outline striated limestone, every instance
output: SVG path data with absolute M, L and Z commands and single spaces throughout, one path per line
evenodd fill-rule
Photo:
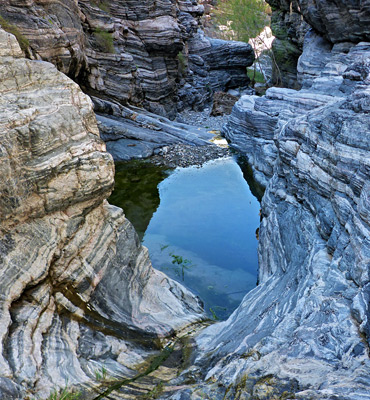
M 149 157 L 157 153 L 164 147 L 168 145 L 183 144 L 198 146 L 213 145 L 210 141 L 214 136 L 211 132 L 205 129 L 169 120 L 169 119 L 151 113 L 142 109 L 132 107 L 128 108 L 116 103 L 106 101 L 93 97 L 94 105 L 101 137 L 106 144 L 107 150 L 113 157 L 115 161 L 129 160 L 135 158 L 142 158 Z
M 310 28 L 331 44 L 349 42 L 356 43 L 369 40 L 370 36 L 369 20 L 370 16 L 370 1 L 364 0 L 345 1 L 329 0 L 318 1 L 312 0 L 267 0 L 272 9 L 271 27 L 276 38 L 273 44 L 273 50 L 278 67 L 273 69 L 273 83 L 292 88 L 298 88 L 300 83 L 296 78 L 296 71 L 298 58 L 302 52 L 305 35 Z M 313 62 L 321 62 L 321 55 L 315 55 Z
M 240 306 L 227 321 L 209 327 L 198 336 L 199 353 L 194 366 L 183 375 L 183 380 L 195 375 L 200 383 L 191 389 L 191 398 L 256 399 L 277 398 L 354 400 L 369 399 L 370 375 L 370 302 L 370 194 L 370 101 L 370 46 L 369 42 L 332 44 L 310 32 L 299 64 L 299 75 L 304 89 L 298 91 L 280 88 L 270 88 L 264 97 L 246 96 L 239 100 L 224 131 L 229 140 L 248 157 L 258 181 L 267 186 L 261 205 L 261 225 L 259 231 L 259 285 L 245 296 Z M 171 396 L 172 400 L 180 398 L 178 393 Z
M 244 393 L 245 399 L 265 399 L 264 394 L 301 399 L 333 399 L 350 400 L 369 399 L 370 375 L 369 347 L 370 343 L 369 309 L 370 287 L 370 223 L 369 204 L 370 155 L 369 85 L 367 81 L 358 86 L 350 96 L 333 102 L 289 120 L 276 139 L 278 156 L 262 202 L 262 220 L 259 233 L 259 286 L 246 295 L 240 306 L 227 321 L 207 329 L 197 338 L 201 354 L 197 362 L 206 373 L 202 377 L 205 381 L 218 383 L 210 387 L 200 387 L 195 393 L 205 392 L 217 398 L 233 399 Z
M 246 67 L 252 65 L 254 58 L 254 53 L 252 48 L 248 43 L 208 38 L 200 30 L 188 41 L 188 75 L 186 79 L 186 84 L 179 91 L 180 108 L 183 105 L 189 105 L 195 109 L 200 109 L 211 99 L 214 92 L 245 86 L 249 83 L 249 79 L 245 73 Z
M 226 138 L 231 142 L 231 146 L 245 154 L 249 163 L 253 167 L 254 176 L 264 187 L 273 174 L 274 165 L 278 154 L 275 142 L 280 131 L 290 119 L 306 114 L 310 110 L 317 108 L 337 99 L 336 97 L 319 93 L 315 93 L 282 88 L 269 88 L 264 97 L 252 96 L 243 96 L 235 105 L 229 120 L 222 131 Z
M 121 102 L 141 105 L 158 113 L 174 116 L 176 109 L 173 103 L 178 72 L 177 54 L 183 47 L 184 35 L 176 15 L 182 7 L 188 12 L 196 14 L 201 11 L 200 7 L 192 5 L 190 0 L 178 3 L 174 1 L 159 2 L 154 5 L 152 1 L 127 1 L 117 0 L 113 2 L 82 0 L 68 0 L 64 2 L 49 0 L 41 2 L 32 0 L 3 0 L 0 5 L 0 12 L 3 17 L 16 25 L 21 32 L 30 40 L 30 51 L 34 58 L 50 61 L 60 70 L 78 82 L 86 92 L 98 92 L 102 96 L 108 96 Z
M 0 15 L 13 24 L 27 37 L 30 43 L 29 53 L 34 58 L 52 62 L 60 70 L 79 83 L 86 93 L 102 98 L 120 102 L 123 106 L 134 105 L 163 116 L 174 118 L 177 111 L 189 106 L 203 107 L 205 101 L 210 102 L 212 89 L 219 90 L 247 83 L 245 67 L 253 62 L 253 52 L 249 45 L 240 43 L 216 42 L 206 39 L 206 48 L 202 54 L 193 53 L 198 48 L 191 43 L 198 40 L 199 18 L 205 9 L 192 0 L 179 1 L 175 0 L 153 2 L 152 0 L 139 1 L 73 0 L 60 1 L 48 0 L 3 0 L 0 5 Z M 198 72 L 193 61 L 194 57 L 199 59 L 204 67 Z M 204 79 L 208 72 L 212 75 Z M 194 93 L 198 98 L 193 101 Z
M 244 96 L 236 104 L 228 122 L 222 131 L 234 147 L 245 153 L 254 170 L 255 177 L 265 186 L 273 174 L 273 170 L 277 154 L 276 142 L 281 131 L 289 120 L 304 115 L 315 108 L 319 109 L 325 105 L 345 97 L 352 92 L 358 83 L 367 78 L 368 62 L 370 55 L 370 48 L 368 43 L 361 43 L 357 45 L 345 44 L 329 45 L 325 40 L 310 32 L 306 41 L 306 46 L 298 64 L 298 77 L 304 89 L 298 91 L 284 88 L 269 88 L 264 97 L 250 96 Z M 313 61 L 311 56 L 316 53 L 322 54 L 319 61 Z
M 370 36 L 370 29 L 369 25 L 370 19 L 370 1 L 366 0 L 339 1 L 333 0 L 323 0 L 318 2 L 314 0 L 298 0 L 301 12 L 309 24 L 318 32 L 328 40 L 333 43 L 349 41 L 356 43 L 363 40 L 367 40 Z
M 162 146 L 181 143 L 194 145 L 205 144 L 211 135 L 205 131 L 164 119 L 174 119 L 178 111 L 188 108 L 201 109 L 212 101 L 213 92 L 248 84 L 248 79 L 244 69 L 254 60 L 253 50 L 249 44 L 209 39 L 199 30 L 199 19 L 205 9 L 194 1 L 144 1 L 68 0 L 64 2 L 49 0 L 5 0 L 0 3 L 0 15 L 17 26 L 18 30 L 28 38 L 30 45 L 28 52 L 31 58 L 49 61 L 79 84 L 85 93 L 93 97 L 98 118 L 101 137 L 107 142 L 108 150 L 116 160 L 147 157 L 158 152 Z
M 25 60 L 14 37 L 0 30 L 0 130 L 1 134 L 0 149 L 0 294 L 0 397 L 8 400 L 39 396 L 46 399 L 51 389 L 59 387 L 96 384 L 96 372 L 104 366 L 110 376 L 132 376 L 137 374 L 136 369 L 149 355 L 155 354 L 156 340 L 173 334 L 175 330 L 202 318 L 200 301 L 184 288 L 151 267 L 147 250 L 141 246 L 135 231 L 120 209 L 105 202 L 113 187 L 114 169 L 112 157 L 105 151 L 105 144 L 100 140 L 91 101 L 69 78 L 58 72 L 53 65 L 45 62 Z

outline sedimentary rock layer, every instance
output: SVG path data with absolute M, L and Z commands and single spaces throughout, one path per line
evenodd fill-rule
M 370 201 L 370 124 L 369 113 L 370 83 L 370 43 L 362 42 L 357 44 L 341 43 L 333 45 L 323 38 L 311 33 L 306 39 L 304 51 L 299 63 L 299 75 L 304 89 L 298 91 L 280 88 L 270 88 L 264 97 L 243 97 L 236 105 L 225 132 L 234 145 L 246 154 L 254 169 L 255 177 L 267 187 L 261 206 L 261 225 L 259 231 L 259 286 L 246 295 L 240 306 L 228 320 L 205 330 L 199 337 L 200 354 L 196 363 L 200 366 L 199 372 L 207 370 L 202 379 L 216 384 L 195 389 L 196 396 L 203 392 L 212 397 L 230 399 L 243 397 L 249 399 L 282 398 L 359 400 L 369 398 L 370 377 L 370 328 L 369 323 L 370 275 Z
M 197 70 L 193 68 L 187 69 L 192 51 L 190 41 L 200 28 L 198 18 L 203 12 L 203 7 L 192 1 L 162 1 L 86 0 L 47 1 L 29 0 L 3 0 L 0 5 L 0 15 L 15 25 L 29 40 L 29 52 L 32 57 L 52 62 L 61 71 L 65 73 L 80 84 L 84 91 L 102 98 L 118 101 L 124 105 L 131 104 L 142 107 L 157 114 L 175 117 L 178 107 L 192 106 L 194 102 L 188 101 L 196 91 L 198 98 L 195 106 L 202 107 L 205 100 L 210 100 L 213 86 L 219 89 L 247 82 L 245 67 L 253 61 L 253 51 L 249 45 L 239 43 L 232 46 L 224 42 L 224 49 L 220 54 L 220 45 L 211 46 L 208 41 L 207 59 L 200 58 L 203 66 L 200 77 L 193 82 L 193 78 L 197 76 Z M 208 55 L 226 54 L 226 50 L 228 57 L 223 58 L 222 66 Z M 204 79 L 204 74 L 211 69 L 217 76 Z M 228 77 L 227 82 L 220 82 L 220 73 Z M 178 90 L 181 86 L 182 102 L 178 102 Z M 242 62 L 240 57 L 246 53 L 247 57 Z M 235 58 L 239 58 L 235 65 Z
M 301 12 L 309 24 L 318 32 L 331 42 L 335 43 L 347 41 L 356 42 L 363 40 L 368 40 L 370 33 L 370 1 L 366 0 L 339 1 L 333 0 L 325 0 L 321 1 L 309 0 L 298 0 Z
M 113 187 L 114 170 L 112 157 L 105 151 L 105 144 L 100 140 L 91 101 L 78 86 L 48 62 L 25 60 L 14 37 L 0 30 L 0 193 L 0 347 L 0 398 L 23 399 L 37 395 L 46 399 L 51 389 L 96 381 L 96 372 L 104 366 L 111 376 L 133 376 L 137 365 L 155 350 L 154 339 L 172 334 L 174 330 L 201 318 L 199 300 L 182 287 L 151 267 L 147 250 L 141 246 L 133 228 L 120 209 L 109 205 L 106 201 Z

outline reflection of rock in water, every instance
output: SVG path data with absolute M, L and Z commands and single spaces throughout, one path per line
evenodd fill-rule
M 165 167 L 143 162 L 132 161 L 134 162 L 120 163 L 116 163 L 115 187 L 114 191 L 109 200 L 110 203 L 123 208 L 125 214 L 134 226 L 141 240 L 149 223 L 160 202 L 158 187 L 159 183 L 166 178 L 168 169 Z
M 208 313 L 211 307 L 220 319 L 225 319 L 234 311 L 244 294 L 253 289 L 256 283 L 257 257 L 257 242 L 255 238 L 255 230 L 259 223 L 259 204 L 251 193 L 239 167 L 232 157 L 211 161 L 200 168 L 193 167 L 178 169 L 159 184 L 160 203 L 146 230 L 143 243 L 149 250 L 153 266 L 179 281 L 196 294 L 204 301 Z
M 245 156 L 239 154 L 237 158 L 237 162 L 243 174 L 244 179 L 246 180 L 253 195 L 254 195 L 260 202 L 262 198 L 265 190 L 263 186 L 254 179 L 253 175 L 253 171 Z

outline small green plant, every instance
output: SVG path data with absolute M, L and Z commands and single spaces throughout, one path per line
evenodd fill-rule
M 265 83 L 265 79 L 263 74 L 255 68 L 247 68 L 247 75 L 250 79 L 252 83 L 252 84 L 257 83 Z
M 106 0 L 93 0 L 95 1 L 91 1 L 91 4 L 99 8 L 103 11 L 109 14 L 110 13 L 110 9 L 109 2 Z
M 112 34 L 109 32 L 103 31 L 102 29 L 98 28 L 94 30 L 94 35 L 96 43 L 99 48 L 102 52 L 109 53 L 115 53 Z
M 1 16 L 0 17 L 0 24 L 3 29 L 9 33 L 13 34 L 16 38 L 21 48 L 24 52 L 26 52 L 29 46 L 29 42 L 27 38 L 21 33 L 15 25 L 11 24 Z
M 159 398 L 159 397 L 163 392 L 163 382 L 159 382 L 153 389 L 141 397 L 142 400 L 153 400 Z
M 98 370 L 95 371 L 95 377 L 97 381 L 106 381 L 107 377 L 107 369 L 103 366 L 102 366 L 100 371 Z
M 81 393 L 70 390 L 66 387 L 61 391 L 59 391 L 55 390 L 51 392 L 47 400 L 76 400 L 81 399 Z
M 184 281 L 185 274 L 185 270 L 190 268 L 194 266 L 190 260 L 186 259 L 185 260 L 182 256 L 173 254 L 174 253 L 170 253 L 170 255 L 172 258 L 172 264 L 179 268 L 179 271 L 177 272 L 181 272 L 182 280 Z
M 222 312 L 227 311 L 227 307 L 215 306 L 213 308 L 209 308 L 209 310 L 211 314 L 213 319 L 217 321 L 218 319 L 219 321 L 219 318 L 217 314 L 216 315 L 216 310 L 219 310 L 217 311 Z
M 187 67 L 187 61 L 185 56 L 182 51 L 177 54 L 177 58 L 179 65 L 179 73 L 180 71 L 181 75 L 185 75 L 185 74 Z
M 160 250 L 162 251 L 169 247 L 168 243 L 167 245 L 161 245 Z
M 212 317 L 213 319 L 217 321 L 218 320 L 219 320 L 218 316 L 217 315 L 213 309 L 211 308 L 209 308 L 210 313 L 211 311 Z

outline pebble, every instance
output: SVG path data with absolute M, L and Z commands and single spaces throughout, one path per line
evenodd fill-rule
M 150 161 L 158 165 L 164 165 L 170 168 L 195 166 L 201 166 L 206 162 L 215 159 L 224 157 L 230 155 L 230 152 L 228 148 L 223 148 L 216 145 L 195 146 L 189 145 L 175 144 L 177 145 L 167 146 L 162 148 L 159 154 L 155 155 L 150 158 Z
M 179 113 L 177 117 L 177 121 L 191 125 L 197 126 L 211 130 L 216 130 L 221 131 L 223 125 L 228 121 L 229 115 L 215 116 L 210 116 L 211 109 L 208 108 L 203 111 L 186 110 Z
M 226 147 L 221 147 L 214 144 L 199 146 L 176 144 L 177 145 L 166 146 L 161 149 L 158 154 L 151 157 L 150 161 L 158 165 L 164 165 L 170 168 L 196 166 L 200 166 L 210 160 L 224 157 L 230 155 L 230 150 Z M 218 116 L 210 116 L 210 109 L 206 109 L 203 111 L 186 110 L 178 114 L 177 121 L 179 122 L 208 129 L 211 131 L 221 131 L 222 126 L 227 122 L 228 115 Z

